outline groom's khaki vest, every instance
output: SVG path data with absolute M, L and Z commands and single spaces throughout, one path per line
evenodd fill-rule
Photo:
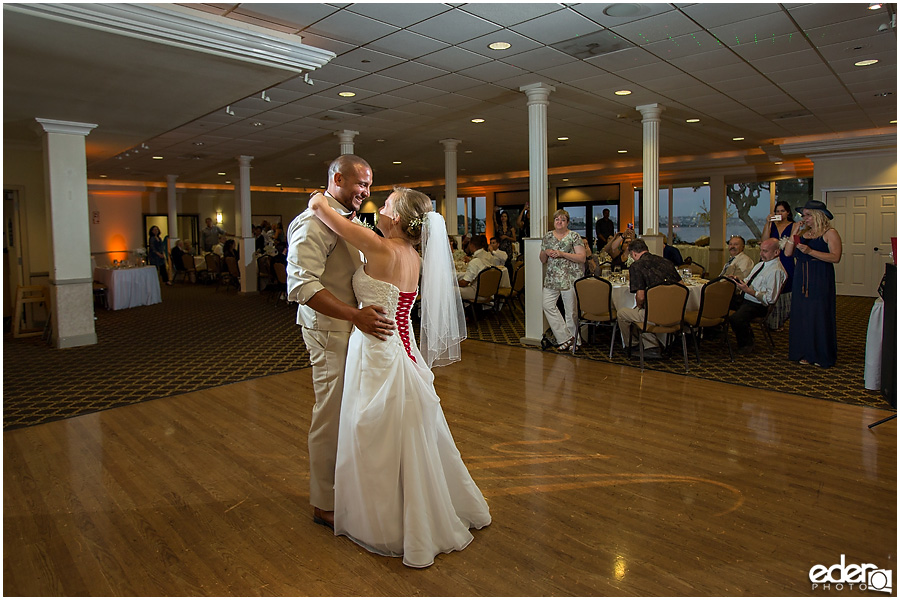
M 332 331 L 351 331 L 352 322 L 331 318 L 321 314 L 306 305 L 310 298 L 324 288 L 340 300 L 352 306 L 358 306 L 352 287 L 352 276 L 362 263 L 359 251 L 339 237 L 320 221 L 310 209 L 306 209 L 291 222 L 287 231 L 288 243 L 287 278 L 288 300 L 299 302 L 296 324 L 312 329 Z M 331 197 L 326 195 L 331 207 L 344 216 L 348 211 Z

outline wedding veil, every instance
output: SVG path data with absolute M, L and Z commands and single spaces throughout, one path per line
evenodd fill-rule
M 445 221 L 440 213 L 432 211 L 427 213 L 423 224 L 422 241 L 423 268 L 421 287 L 421 335 L 420 351 L 428 367 L 448 365 L 461 359 L 460 344 L 466 337 L 465 318 L 450 247 L 448 242 Z

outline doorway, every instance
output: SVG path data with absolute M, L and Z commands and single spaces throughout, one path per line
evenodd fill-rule
M 892 262 L 892 237 L 896 237 L 896 201 L 897 189 L 873 189 L 825 191 L 825 203 L 834 216 L 832 225 L 842 237 L 842 260 L 835 267 L 836 294 L 843 295 L 877 297 L 877 289 L 885 271 L 885 264 Z
M 192 247 L 195 251 L 200 248 L 198 244 L 199 236 L 199 215 L 179 214 L 177 217 L 177 223 L 178 231 L 170 235 L 173 238 L 178 237 L 183 240 L 190 241 Z M 142 246 L 148 245 L 148 236 L 150 228 L 155 225 L 160 229 L 161 238 L 163 239 L 170 234 L 168 230 L 168 214 L 143 214 L 144 225 Z

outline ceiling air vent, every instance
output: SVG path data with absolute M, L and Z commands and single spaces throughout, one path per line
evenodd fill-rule
M 793 111 L 771 115 L 767 115 L 767 118 L 774 120 L 790 119 L 804 117 L 808 117 L 813 115 L 810 110 L 801 110 Z
M 633 44 L 609 30 L 604 30 L 552 44 L 551 46 L 559 51 L 578 59 L 588 59 L 632 47 Z

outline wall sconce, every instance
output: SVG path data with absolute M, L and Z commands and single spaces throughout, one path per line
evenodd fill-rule
M 221 211 L 217 211 L 216 214 L 216 223 L 218 224 L 222 224 L 223 222 L 223 214 Z

